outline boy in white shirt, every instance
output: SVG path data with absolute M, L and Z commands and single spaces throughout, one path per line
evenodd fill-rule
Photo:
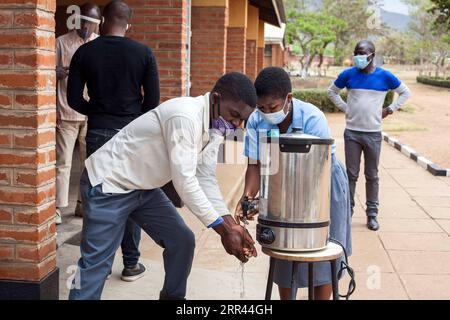
M 78 273 L 69 299 L 100 299 L 105 280 L 112 266 L 115 252 L 120 245 L 127 218 L 131 217 L 157 244 L 164 248 L 165 280 L 160 299 L 185 299 L 187 279 L 191 269 L 195 244 L 195 237 L 178 213 L 172 203 L 159 188 L 171 180 L 184 203 L 207 227 L 212 228 L 220 235 L 225 250 L 245 263 L 250 256 L 257 256 L 252 238 L 231 216 L 223 200 L 214 172 L 217 156 L 211 157 L 207 154 L 216 155 L 222 139 L 223 128 L 238 127 L 256 108 L 256 92 L 252 82 L 245 75 L 238 73 L 230 73 L 221 78 L 210 93 L 195 98 L 187 97 L 171 99 L 133 121 L 93 154 L 86 162 L 86 167 L 81 180 L 81 191 L 85 213 Z

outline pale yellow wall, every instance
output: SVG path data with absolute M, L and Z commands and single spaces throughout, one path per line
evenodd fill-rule
M 264 48 L 265 44 L 264 37 L 265 36 L 264 29 L 264 25 L 265 25 L 264 21 L 260 20 L 259 20 L 258 37 L 258 47 L 260 48 Z
M 249 5 L 248 8 L 247 30 L 247 39 L 250 40 L 256 40 L 258 39 L 259 19 L 259 9 L 253 6 Z
M 229 0 L 229 27 L 247 27 L 248 4 L 248 0 Z
M 228 0 L 193 0 L 192 2 L 192 6 L 196 6 L 213 7 L 228 7 Z

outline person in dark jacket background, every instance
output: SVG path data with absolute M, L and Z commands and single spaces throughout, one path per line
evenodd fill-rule
M 69 75 L 67 96 L 70 107 L 89 118 L 86 139 L 87 158 L 108 141 L 124 127 L 143 114 L 158 106 L 160 99 L 159 79 L 156 60 L 150 48 L 125 36 L 131 16 L 131 9 L 122 1 L 112 1 L 104 7 L 102 24 L 100 26 L 100 37 L 80 47 L 74 55 L 71 62 Z M 131 220 L 128 219 L 121 246 L 123 255 L 124 268 L 121 279 L 125 281 L 134 281 L 142 277 L 145 271 L 145 266 L 139 262 L 139 244 L 141 236 L 141 228 Z M 83 91 L 86 84 L 90 101 L 84 100 Z

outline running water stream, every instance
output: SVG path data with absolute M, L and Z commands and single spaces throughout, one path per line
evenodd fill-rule
M 244 299 L 245 295 L 245 283 L 244 276 L 245 268 L 245 264 L 244 262 L 240 262 L 240 271 L 241 275 L 240 280 L 240 298 L 243 299 Z M 247 230 L 247 223 L 249 223 L 245 220 L 243 220 L 244 235 L 246 234 Z
M 241 274 L 240 285 L 240 299 L 244 299 L 245 297 L 245 283 L 244 279 L 245 263 L 241 262 L 240 263 Z

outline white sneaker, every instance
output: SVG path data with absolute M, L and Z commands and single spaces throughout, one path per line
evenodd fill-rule
M 59 208 L 56 208 L 56 217 L 55 221 L 56 225 L 58 225 L 62 224 L 61 212 Z

